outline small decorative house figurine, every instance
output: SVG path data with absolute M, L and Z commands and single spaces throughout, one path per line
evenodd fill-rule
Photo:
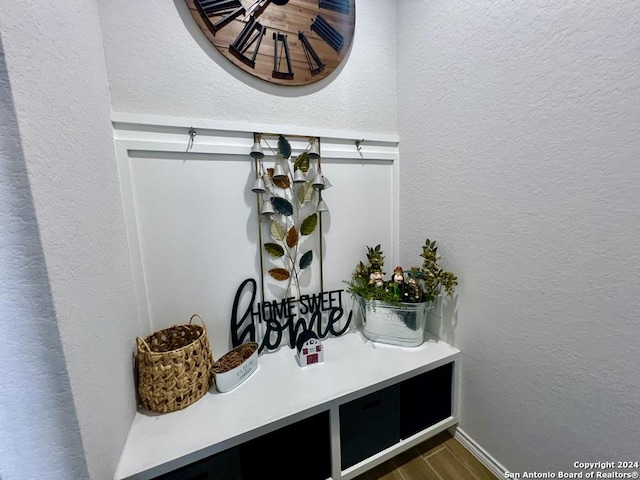
M 300 367 L 302 367 L 316 363 L 323 363 L 324 359 L 324 350 L 321 342 L 315 332 L 311 330 L 305 330 L 296 338 L 296 358 Z

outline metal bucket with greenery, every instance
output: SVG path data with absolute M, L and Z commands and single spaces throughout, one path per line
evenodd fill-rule
M 366 337 L 374 341 L 404 346 L 418 346 L 424 342 L 424 331 L 428 310 L 436 305 L 437 299 L 443 294 L 451 297 L 458 283 L 457 278 L 452 272 L 444 271 L 439 264 L 440 256 L 437 252 L 436 242 L 427 239 L 422 252 L 423 263 L 421 267 L 413 267 L 407 273 L 400 267 L 396 267 L 391 280 L 385 280 L 383 270 L 384 256 L 380 246 L 367 247 L 367 264 L 360 261 L 353 272 L 351 281 L 347 282 L 348 290 L 361 304 L 363 315 L 363 332 Z

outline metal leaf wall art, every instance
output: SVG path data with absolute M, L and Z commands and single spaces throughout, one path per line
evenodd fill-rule
M 319 175 L 323 180 L 319 150 L 319 139 L 312 137 L 297 137 L 308 141 L 307 146 L 294 159 L 291 144 L 284 135 L 255 134 L 251 155 L 254 159 L 256 183 L 252 189 L 258 196 L 261 274 L 264 282 L 265 263 L 270 264 L 266 268 L 269 277 L 278 282 L 286 282 L 285 298 L 290 296 L 295 285 L 296 294 L 300 294 L 300 273 L 314 264 L 315 257 L 311 247 L 306 247 L 306 240 L 315 234 L 320 235 L 320 250 L 317 261 L 320 265 L 320 277 L 322 285 L 322 213 L 327 210 L 318 211 L 317 207 L 322 198 L 323 184 L 317 181 Z M 276 159 L 273 167 L 265 168 L 265 160 L 262 147 L 264 143 Z M 277 137 L 277 147 L 273 150 L 266 137 Z M 268 223 L 265 234 L 268 238 L 263 238 L 263 226 Z

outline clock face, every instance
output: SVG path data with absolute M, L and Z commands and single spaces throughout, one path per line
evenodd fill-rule
M 343 60 L 352 42 L 355 23 L 355 0 L 185 0 L 197 24 L 213 45 L 229 60 L 243 70 L 266 81 L 282 85 L 306 85 L 324 78 L 334 71 Z

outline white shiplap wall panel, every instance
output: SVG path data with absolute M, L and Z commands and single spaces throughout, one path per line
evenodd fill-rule
M 113 116 L 123 196 L 143 325 L 148 325 L 149 333 L 185 321 L 196 311 L 205 318 L 215 358 L 230 349 L 229 324 L 235 291 L 246 277 L 259 280 L 260 265 L 256 197 L 250 190 L 254 178 L 253 161 L 249 155 L 254 131 L 265 132 L 267 126 L 231 124 L 201 120 L 118 114 Z M 392 269 L 398 257 L 397 214 L 398 140 L 394 135 L 370 135 L 360 132 L 340 136 L 334 131 L 305 132 L 292 127 L 268 127 L 268 131 L 292 135 L 313 135 L 321 138 L 323 172 L 334 185 L 322 195 L 331 211 L 323 216 L 324 290 L 341 289 L 358 261 L 365 259 L 365 245 L 383 244 L 387 258 L 387 270 Z M 320 292 L 320 264 L 315 260 L 312 267 L 301 276 L 302 294 Z M 265 277 L 265 295 L 266 299 L 281 298 L 284 284 L 271 279 Z M 319 238 L 315 235 L 305 240 L 304 249 L 311 248 L 319 259 Z M 294 156 L 306 146 L 306 141 L 290 136 Z M 264 270 L 281 265 L 264 255 Z M 193 144 L 189 145 L 189 130 L 192 126 L 197 131 Z M 266 148 L 265 167 L 274 160 Z M 266 139 L 275 148 L 276 140 Z M 358 150 L 355 140 L 362 141 Z

